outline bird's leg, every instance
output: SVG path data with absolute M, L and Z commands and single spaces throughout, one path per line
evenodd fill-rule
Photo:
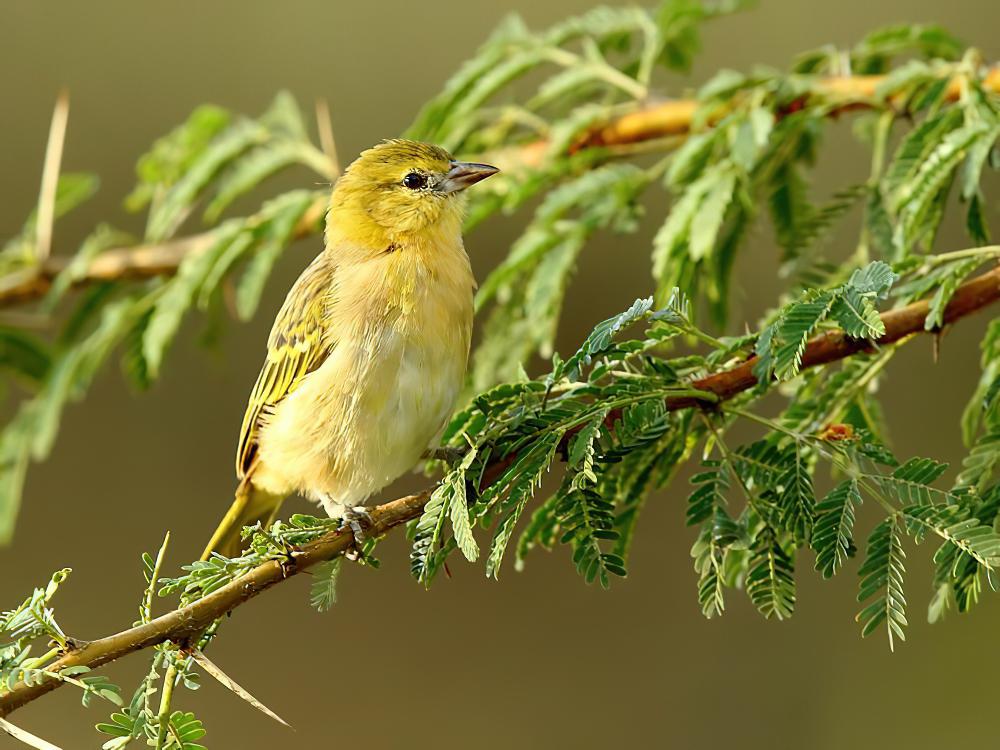
M 341 528 L 348 527 L 352 530 L 353 537 L 351 548 L 345 552 L 345 557 L 353 561 L 358 561 L 362 548 L 367 538 L 367 531 L 372 523 L 371 515 L 363 505 L 352 506 L 329 497 L 323 496 L 321 500 L 324 507 L 330 517 L 340 519 Z
M 353 535 L 353 539 L 350 549 L 345 553 L 345 557 L 353 562 L 357 562 L 363 556 L 363 548 L 367 538 L 367 529 L 371 527 L 372 522 L 371 515 L 364 506 L 345 506 L 341 519 L 342 527 L 346 525 L 350 527 Z
M 372 526 L 372 519 L 370 514 L 364 506 L 356 506 L 352 507 L 345 507 L 342 519 L 342 523 L 347 525 L 351 528 L 354 538 L 355 547 L 358 548 L 364 545 L 367 540 L 367 530 Z

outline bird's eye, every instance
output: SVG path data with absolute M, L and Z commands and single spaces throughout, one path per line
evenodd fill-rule
M 423 189 L 427 184 L 427 177 L 424 175 L 417 172 L 409 172 L 403 179 L 402 184 L 407 188 L 413 190 Z

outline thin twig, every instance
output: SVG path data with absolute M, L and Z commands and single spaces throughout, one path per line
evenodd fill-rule
M 163 679 L 161 697 L 157 717 L 158 728 L 155 746 L 155 750 L 161 750 L 166 746 L 167 736 L 170 730 L 170 722 L 172 699 L 177 677 L 176 662 L 171 662 L 167 668 Z
M 97 667 L 129 654 L 167 642 L 185 644 L 202 633 L 215 621 L 272 586 L 345 552 L 354 546 L 353 534 L 346 528 L 328 534 L 294 552 L 289 560 L 265 562 L 238 579 L 191 604 L 163 615 L 149 622 L 85 644 L 69 652 L 47 668 L 53 672 L 75 665 Z M 803 369 L 844 359 L 854 354 L 925 332 L 924 325 L 929 309 L 928 301 L 919 301 L 880 315 L 887 332 L 876 342 L 854 339 L 838 332 L 825 333 L 809 341 L 802 358 Z M 944 324 L 951 324 L 1000 300 L 1000 271 L 998 267 L 959 287 L 944 311 Z M 376 538 L 420 515 L 432 490 L 428 489 L 420 493 L 400 498 L 372 508 L 369 536 Z M 694 390 L 715 394 L 721 402 L 757 385 L 753 370 L 755 357 L 733 368 L 699 379 L 690 384 Z M 64 684 L 61 680 L 46 679 L 31 685 L 18 683 L 10 691 L 0 694 L 0 718 Z M 517 456 L 511 455 L 490 465 L 483 474 L 482 487 L 494 483 Z M 675 411 L 704 404 L 693 396 L 667 398 L 666 409 Z M 620 414 L 609 413 L 606 423 L 613 424 Z M 572 438 L 571 429 L 563 438 L 564 442 Z
M 140 615 L 141 621 L 145 622 L 149 620 L 151 616 L 153 600 L 155 596 L 161 569 L 170 540 L 170 531 L 168 530 L 159 549 L 150 572 L 148 584 L 143 596 L 142 603 L 140 607 Z

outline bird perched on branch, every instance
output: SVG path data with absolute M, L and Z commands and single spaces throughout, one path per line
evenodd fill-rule
M 406 140 L 389 140 L 363 152 L 336 182 L 327 216 L 324 248 L 295 282 L 278 313 L 269 336 L 265 363 L 251 394 L 241 430 L 235 465 L 240 482 L 232 505 L 205 550 L 205 558 L 213 551 L 231 556 L 239 553 L 241 527 L 274 519 L 285 497 L 296 492 L 322 504 L 329 516 L 345 518 L 356 527 L 366 499 L 414 466 L 445 426 L 463 382 L 470 345 L 475 284 L 461 234 L 466 188 L 499 171 L 486 164 L 458 162 L 440 147 Z

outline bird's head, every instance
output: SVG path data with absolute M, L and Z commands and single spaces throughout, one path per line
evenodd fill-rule
M 484 164 L 457 161 L 444 149 L 430 144 L 400 139 L 385 141 L 365 151 L 351 164 L 338 181 L 333 193 L 328 218 L 328 232 L 335 231 L 356 242 L 376 245 L 426 233 L 458 233 L 460 229 L 465 204 L 464 189 L 499 171 L 495 167 Z

